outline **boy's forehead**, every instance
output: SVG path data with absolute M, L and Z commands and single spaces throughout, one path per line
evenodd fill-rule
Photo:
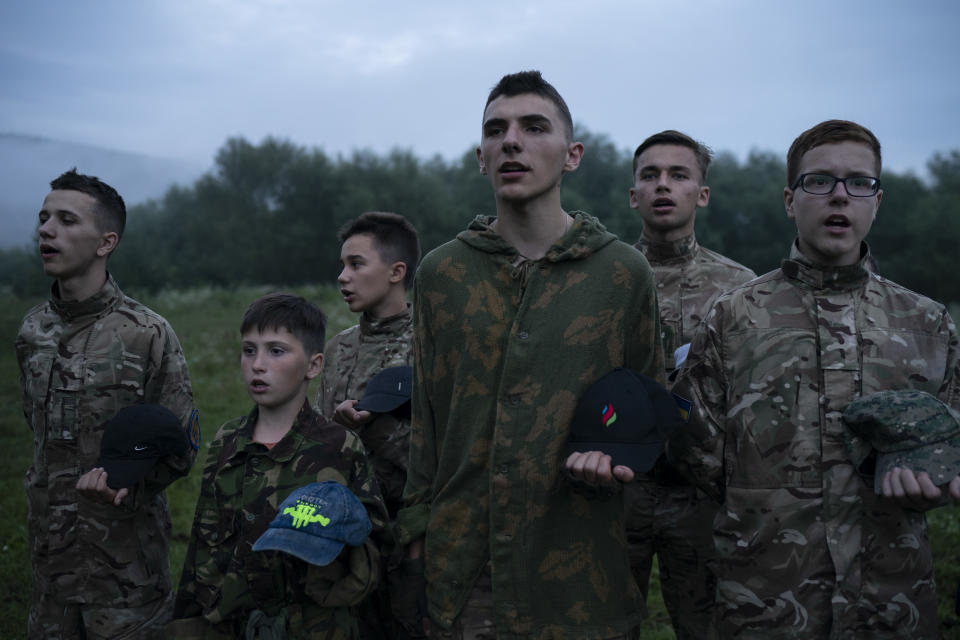
M 533 93 L 523 93 L 511 96 L 500 95 L 489 103 L 484 110 L 483 122 L 493 119 L 509 119 L 532 115 L 543 115 L 553 122 L 560 122 L 560 111 L 555 104 L 546 97 Z
M 266 325 L 262 327 L 254 326 L 250 327 L 241 334 L 241 339 L 245 342 L 283 342 L 301 344 L 299 338 L 287 328 L 280 326 Z
M 647 148 L 638 156 L 637 161 L 638 168 L 654 166 L 659 167 L 678 166 L 697 167 L 697 159 L 693 150 L 683 145 L 667 144 L 656 144 Z
M 69 211 L 78 215 L 83 215 L 92 214 L 96 208 L 97 202 L 95 198 L 83 192 L 70 189 L 54 189 L 49 192 L 44 199 L 42 209 L 49 212 L 62 211 Z
M 878 163 L 874 150 L 867 144 L 859 141 L 849 140 L 838 142 L 829 142 L 808 149 L 801 157 L 799 163 L 799 173 L 805 173 L 813 171 L 824 171 L 870 173 L 875 171 Z

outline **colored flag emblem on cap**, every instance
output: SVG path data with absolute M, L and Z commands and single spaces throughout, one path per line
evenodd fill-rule
M 606 427 L 610 427 L 617 419 L 617 415 L 612 405 L 606 403 L 602 408 L 602 424 Z
M 292 519 L 292 526 L 298 529 L 306 525 L 319 522 L 322 527 L 328 526 L 331 520 L 321 514 L 316 512 L 316 505 L 311 503 L 298 500 L 295 507 L 288 507 L 282 511 L 284 515 L 290 515 Z

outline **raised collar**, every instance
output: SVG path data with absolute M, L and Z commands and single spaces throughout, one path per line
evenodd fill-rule
M 359 322 L 361 334 L 366 337 L 374 337 L 386 335 L 395 335 L 402 332 L 412 321 L 411 305 L 408 303 L 406 309 L 399 314 L 380 320 L 373 320 L 365 313 L 362 314 Z
M 304 433 L 318 422 L 319 416 L 312 408 L 306 399 L 290 429 L 271 449 L 266 449 L 266 455 L 275 460 L 282 462 L 290 460 L 300 448 Z M 238 437 L 237 450 L 250 450 L 255 447 L 255 453 L 263 453 L 264 445 L 253 440 L 253 429 L 259 414 L 259 408 L 255 405 L 238 431 Z
M 859 262 L 853 265 L 834 267 L 814 264 L 801 252 L 795 239 L 791 247 L 790 257 L 782 261 L 781 268 L 786 277 L 813 289 L 818 290 L 848 291 L 860 287 L 869 277 L 871 259 L 869 247 L 865 241 L 861 243 Z
M 597 218 L 581 211 L 572 211 L 573 222 L 558 243 L 553 245 L 540 260 L 547 262 L 559 262 L 585 258 L 610 243 L 616 241 L 616 236 L 607 230 Z M 480 215 L 473 220 L 465 231 L 459 232 L 457 239 L 481 251 L 492 254 L 503 254 L 511 263 L 519 255 L 518 251 L 490 227 L 496 217 Z
M 640 239 L 635 245 L 651 263 L 659 263 L 690 257 L 696 252 L 698 245 L 694 233 L 674 241 L 664 242 L 654 241 L 642 235 Z
M 75 301 L 76 300 L 67 301 L 60 299 L 58 283 L 54 282 L 51 289 L 50 305 L 56 313 L 68 322 L 73 322 L 87 318 L 97 317 L 113 309 L 122 297 L 122 293 L 112 276 L 108 273 L 106 282 L 97 293 L 83 300 Z

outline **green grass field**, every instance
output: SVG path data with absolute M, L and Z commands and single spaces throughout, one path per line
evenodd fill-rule
M 188 359 L 204 441 L 208 442 L 222 422 L 246 413 L 252 405 L 241 383 L 239 368 L 239 320 L 248 303 L 269 290 L 262 287 L 230 291 L 207 289 L 139 296 L 134 290 L 129 293 L 166 317 L 175 328 Z M 0 638 L 11 640 L 25 637 L 30 582 L 26 525 L 26 508 L 22 480 L 32 456 L 32 437 L 23 420 L 13 342 L 24 311 L 40 300 L 21 300 L 8 295 L 0 295 L 0 404 L 0 450 L 7 452 L 7 462 L 0 467 Z M 937 563 L 937 582 L 941 589 L 941 615 L 944 637 L 960 640 L 960 622 L 953 613 L 953 596 L 960 577 L 960 508 L 944 508 L 930 514 L 931 538 Z M 199 486 L 205 448 L 201 447 L 201 455 L 188 477 L 175 483 L 168 491 L 173 516 L 174 536 L 171 564 L 175 585 L 180 572 Z M 333 287 L 303 287 L 290 290 L 317 303 L 328 314 L 328 337 L 356 322 Z M 649 618 L 643 629 L 643 640 L 663 640 L 674 637 L 661 599 L 658 581 L 654 578 L 650 587 Z

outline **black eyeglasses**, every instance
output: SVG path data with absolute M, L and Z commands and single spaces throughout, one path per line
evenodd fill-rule
M 849 197 L 867 197 L 875 195 L 880 189 L 880 179 L 868 176 L 853 176 L 845 178 L 839 178 L 828 174 L 808 173 L 799 176 L 791 189 L 796 190 L 798 186 L 805 192 L 815 195 L 826 195 L 832 193 L 837 183 L 842 182 Z

